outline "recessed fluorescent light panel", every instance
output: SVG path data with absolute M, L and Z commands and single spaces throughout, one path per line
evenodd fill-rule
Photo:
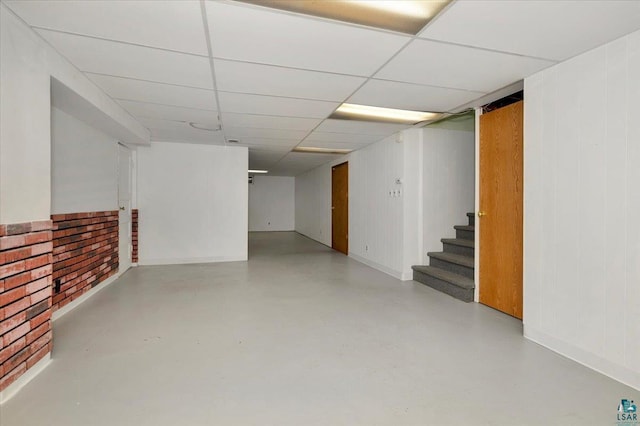
M 263 174 L 265 174 L 269 172 L 266 170 L 250 170 L 252 169 L 248 170 L 248 173 Z
M 327 154 L 340 154 L 342 155 L 350 153 L 353 150 L 349 149 L 334 149 L 330 148 L 308 147 L 297 147 L 292 150 L 294 152 L 306 153 Z
M 250 3 L 262 6 L 336 20 L 409 34 L 415 35 L 452 0 L 417 0 L 413 1 L 393 0 L 388 1 L 382 0 L 342 0 L 320 1 L 284 0 L 238 0 L 246 3 Z
M 432 121 L 441 117 L 442 113 L 427 112 L 395 109 L 344 103 L 328 118 L 339 119 L 358 120 L 369 121 L 395 123 L 406 124 L 414 124 Z

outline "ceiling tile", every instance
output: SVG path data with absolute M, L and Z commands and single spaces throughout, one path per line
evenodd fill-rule
M 640 28 L 640 1 L 563 1 L 457 1 L 421 33 L 420 37 L 480 47 L 548 59 L 563 60 L 618 38 Z
M 357 150 L 366 146 L 370 144 L 365 144 L 345 142 L 330 142 L 314 141 L 310 141 L 304 140 L 300 145 L 300 147 L 312 147 L 316 148 L 337 149 L 344 149 Z
M 154 141 L 178 142 L 191 143 L 202 143 L 218 145 L 225 145 L 225 139 L 221 132 L 208 132 L 195 130 L 185 125 L 183 126 L 185 127 L 176 129 L 164 128 L 151 128 L 151 140 Z
M 348 103 L 368 105 L 390 108 L 406 109 L 411 110 L 440 112 L 449 111 L 460 105 L 470 102 L 482 96 L 483 92 L 470 91 L 389 81 L 372 79 L 348 99 Z
M 225 127 L 243 127 L 269 129 L 300 130 L 310 131 L 321 123 L 321 119 L 305 118 L 261 115 L 230 113 L 222 113 L 222 119 Z
M 549 66 L 553 65 L 553 62 L 513 55 L 505 54 L 484 50 L 422 40 L 414 40 L 409 46 L 387 64 L 375 77 L 383 79 L 483 92 L 491 92 L 517 81 Z
M 213 88 L 210 66 L 208 58 L 187 54 L 179 53 L 109 41 L 45 30 L 37 31 L 57 50 L 71 62 L 82 71 L 188 86 L 209 89 Z
M 239 60 L 314 70 L 365 76 L 371 75 L 408 41 L 409 37 L 289 13 L 243 4 L 236 5 L 227 3 L 209 1 L 206 4 L 213 54 L 217 58 Z
M 344 157 L 343 155 L 331 154 L 314 154 L 292 152 L 288 154 L 273 167 L 269 172 L 270 175 L 295 176 L 326 163 Z
M 275 139 L 296 140 L 300 140 L 308 134 L 308 131 L 304 130 L 294 130 L 272 129 L 230 127 L 225 124 L 224 131 L 227 138 L 231 138 L 243 140 L 245 138 L 256 138 Z
M 179 122 L 192 122 L 201 124 L 214 126 L 219 124 L 217 112 L 213 111 L 172 106 L 131 101 L 120 100 L 119 103 L 129 112 L 133 115 L 140 118 L 148 118 L 164 120 L 171 120 Z
M 225 92 L 219 92 L 220 111 L 227 112 L 264 115 L 271 115 L 308 118 L 324 118 L 331 114 L 339 105 L 338 103 L 324 101 L 284 98 L 269 96 L 253 95 Z
M 299 139 L 276 139 L 249 137 L 244 137 L 240 140 L 239 145 L 255 147 L 256 149 L 265 150 L 290 150 L 299 143 Z
M 369 144 L 381 140 L 385 135 L 375 135 L 352 133 L 345 133 L 325 132 L 314 130 L 310 135 L 305 138 L 305 141 L 314 142 L 344 143 L 365 144 Z
M 30 25 L 45 28 L 168 49 L 208 56 L 204 27 L 199 1 L 97 1 L 13 1 L 7 2 L 11 8 Z
M 364 82 L 365 78 L 279 67 L 222 60 L 215 60 L 214 64 L 216 75 L 217 89 L 223 91 L 246 93 L 342 102 Z
M 88 73 L 87 76 L 110 96 L 117 99 L 186 107 L 217 111 L 217 106 L 214 91 L 210 90 L 143 81 L 139 80 Z
M 316 129 L 320 132 L 351 133 L 357 134 L 376 135 L 386 136 L 411 127 L 410 125 L 371 122 L 351 120 L 333 119 L 327 119 Z

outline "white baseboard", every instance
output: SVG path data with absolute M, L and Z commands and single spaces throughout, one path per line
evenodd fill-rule
M 406 280 L 403 273 L 390 268 L 373 261 L 367 259 L 351 252 L 349 252 L 349 257 L 355 260 L 364 264 L 387 274 L 391 276 L 400 280 Z
M 91 297 L 117 280 L 126 270 L 121 272 L 119 271 L 114 275 L 102 282 L 97 285 L 89 291 L 56 311 L 52 315 L 52 322 L 58 319 L 77 307 Z
M 6 402 L 18 393 L 21 388 L 34 378 L 48 366 L 51 360 L 50 352 L 46 354 L 46 355 L 29 369 L 21 376 L 0 393 L 0 405 Z
M 524 324 L 524 337 L 561 355 L 587 367 L 613 379 L 640 391 L 640 372 L 635 371 L 586 351 L 571 344 L 563 341 L 538 330 L 532 329 Z
M 171 258 L 149 259 L 139 260 L 137 264 L 143 266 L 166 265 L 188 264 L 205 263 L 228 262 L 243 261 L 247 261 L 247 255 L 243 256 L 217 256 L 213 257 L 191 258 Z

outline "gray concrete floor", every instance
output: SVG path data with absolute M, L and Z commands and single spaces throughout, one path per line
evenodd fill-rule
M 522 322 L 478 304 L 465 304 L 415 282 L 401 282 L 294 233 L 251 233 L 249 262 L 133 268 L 117 281 L 54 323 L 54 349 L 50 366 L 0 408 L 1 426 L 56 425 L 477 425 L 616 425 L 616 410 L 621 398 L 640 400 L 640 393 L 522 338 Z

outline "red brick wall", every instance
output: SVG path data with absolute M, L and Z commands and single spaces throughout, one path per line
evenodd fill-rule
M 51 351 L 52 345 L 51 321 L 52 241 L 51 220 L 16 224 L 0 225 L 0 391 L 4 390 L 20 376 Z
M 118 268 L 118 210 L 110 211 L 52 215 L 53 225 L 53 311 L 62 307 L 88 291 L 117 272 Z
M 132 252 L 132 262 L 137 264 L 138 260 L 138 209 L 132 209 L 132 247 L 133 245 Z

